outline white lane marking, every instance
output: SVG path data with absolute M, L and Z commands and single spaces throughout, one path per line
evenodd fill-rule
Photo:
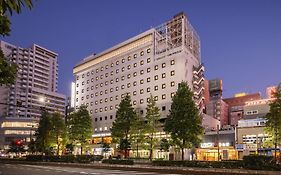
M 80 172 L 80 174 L 89 174 L 86 172 Z

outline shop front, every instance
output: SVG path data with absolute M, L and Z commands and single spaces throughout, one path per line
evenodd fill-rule
M 238 155 L 238 153 L 237 152 L 233 146 L 230 146 L 230 143 L 219 143 L 219 147 L 214 143 L 201 143 L 201 144 L 200 148 L 196 150 L 196 156 L 197 160 L 204 161 L 209 161 L 228 160 L 236 160 Z

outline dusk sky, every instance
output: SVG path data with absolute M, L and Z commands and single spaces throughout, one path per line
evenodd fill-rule
M 281 82 L 281 0 L 78 0 L 35 0 L 32 11 L 26 10 L 20 15 L 15 15 L 11 18 L 12 26 L 11 36 L 0 39 L 21 47 L 29 47 L 34 43 L 42 46 L 59 54 L 59 92 L 70 95 L 70 84 L 73 79 L 72 69 L 80 61 L 91 54 L 100 52 L 151 28 L 159 25 L 169 20 L 177 13 L 183 11 L 188 17 L 191 23 L 201 38 L 201 48 L 202 60 L 205 66 L 205 75 L 207 79 L 219 78 L 223 80 L 223 97 L 230 97 L 239 92 L 253 93 L 258 92 L 264 94 L 267 86 L 275 85 Z

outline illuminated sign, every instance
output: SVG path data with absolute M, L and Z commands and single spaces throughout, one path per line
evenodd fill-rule
M 202 148 L 206 148 L 215 147 L 215 144 L 211 142 L 206 142 L 208 143 L 201 143 L 200 146 Z M 230 145 L 230 143 L 228 142 L 224 142 L 226 143 L 219 143 L 219 146 L 222 147 L 229 147 Z

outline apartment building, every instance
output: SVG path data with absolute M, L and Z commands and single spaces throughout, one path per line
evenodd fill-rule
M 145 116 L 147 103 L 150 94 L 153 95 L 161 112 L 161 118 L 165 119 L 168 114 L 171 104 L 172 98 L 175 93 L 180 82 L 185 81 L 194 92 L 194 99 L 200 110 L 203 111 L 203 94 L 204 68 L 201 62 L 200 51 L 200 41 L 199 37 L 184 14 L 180 13 L 165 23 L 131 38 L 97 55 L 91 55 L 84 59 L 74 67 L 73 71 L 75 79 L 75 84 L 73 91 L 74 106 L 77 108 L 82 105 L 87 105 L 93 119 L 94 137 L 106 136 L 110 136 L 110 129 L 116 117 L 116 113 L 119 103 L 126 93 L 130 94 L 133 106 L 141 116 Z
M 0 87 L 0 119 L 1 117 L 0 130 L 1 135 L 0 144 L 1 148 L 7 148 L 7 144 L 16 139 L 25 139 L 30 137 L 29 129 L 35 130 L 34 129 L 40 118 L 43 107 L 50 112 L 60 112 L 63 116 L 65 113 L 65 96 L 57 92 L 58 74 L 58 62 L 57 64 L 58 54 L 54 52 L 35 44 L 34 44 L 29 48 L 21 48 L 3 41 L 0 41 L 0 45 L 3 52 L 8 61 L 17 65 L 17 76 L 15 84 L 10 86 Z M 23 132 L 23 130 L 28 130 L 28 132 Z

